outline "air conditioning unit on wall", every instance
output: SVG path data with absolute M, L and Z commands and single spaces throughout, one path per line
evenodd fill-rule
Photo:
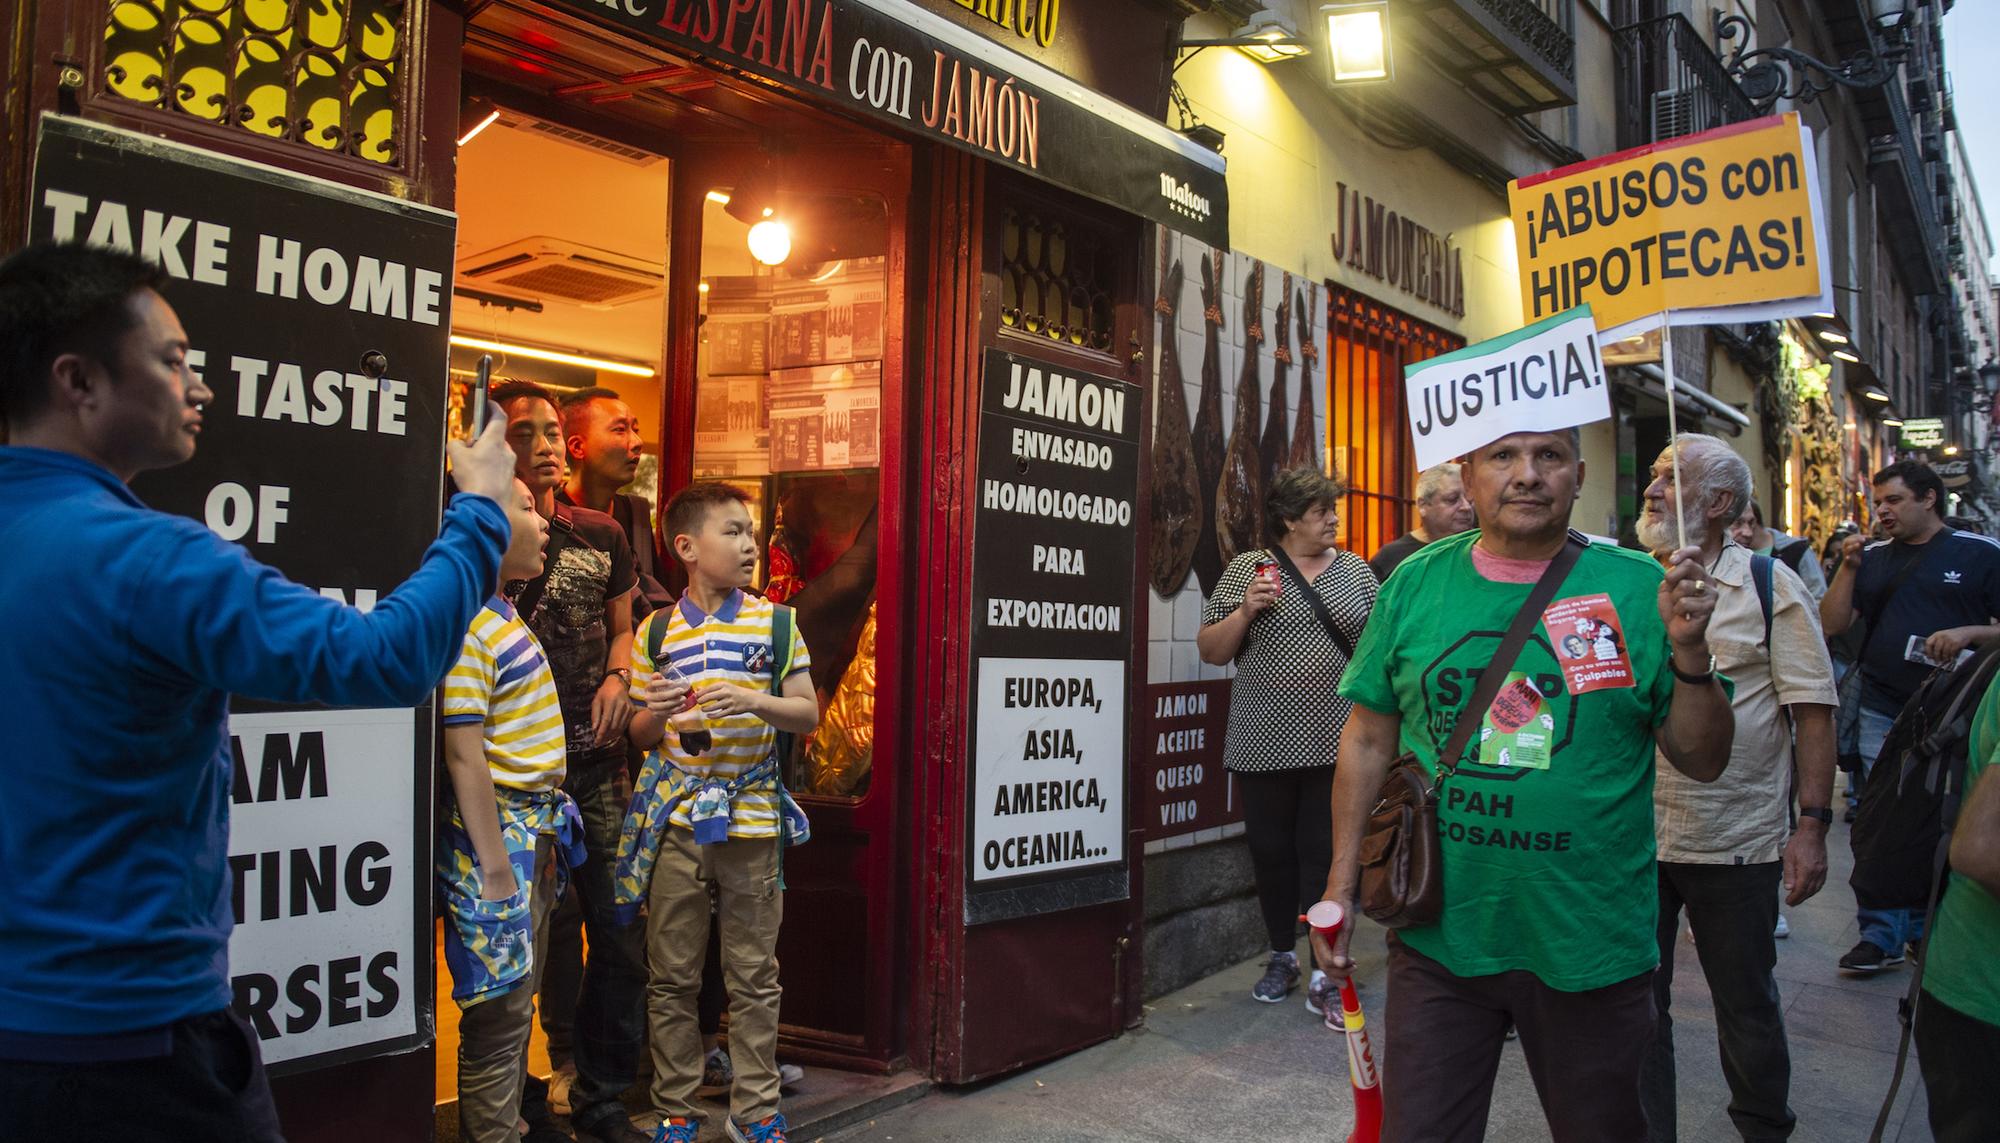
M 458 282 L 485 290 L 538 300 L 555 299 L 594 309 L 607 309 L 661 294 L 665 283 L 665 266 L 547 236 L 533 236 L 461 259 L 458 268 Z

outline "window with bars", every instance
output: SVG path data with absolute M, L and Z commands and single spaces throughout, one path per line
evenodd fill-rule
M 1332 463 L 1350 489 L 1343 511 L 1344 546 L 1365 558 L 1410 528 L 1413 520 L 1415 469 L 1404 404 L 1403 367 L 1465 346 L 1464 339 L 1353 291 L 1330 285 L 1328 320 L 1329 443 Z
M 1113 350 L 1120 242 L 1111 227 L 1024 194 L 1001 205 L 1000 316 L 1001 328 L 1076 349 L 1107 355 Z
M 325 151 L 390 165 L 400 159 L 403 89 L 402 66 L 408 28 L 407 0 L 108 0 L 101 89 L 113 97 Z

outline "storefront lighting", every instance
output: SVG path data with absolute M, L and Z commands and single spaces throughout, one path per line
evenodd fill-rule
M 1259 63 L 1270 64 L 1309 55 L 1310 45 L 1289 22 L 1270 8 L 1260 8 L 1240 27 L 1227 37 L 1182 39 L 1179 47 L 1188 54 L 1180 57 L 1176 67 L 1190 59 L 1204 47 L 1233 47 Z
M 465 335 L 453 334 L 449 340 L 452 345 L 491 353 L 575 366 L 637 377 L 650 378 L 656 376 L 656 371 L 650 367 L 545 348 L 497 341 Z
M 1270 64 L 1307 55 L 1309 46 L 1282 17 L 1268 8 L 1257 11 L 1235 35 L 1249 42 L 1240 45 L 1238 50 L 1261 63 Z
M 1878 403 L 1888 404 L 1891 399 L 1887 393 L 1878 387 L 1871 387 L 1865 391 L 1863 395 L 1865 399 Z
M 1850 339 L 1846 335 L 1835 330 L 1825 329 L 1818 332 L 1818 337 L 1826 343 L 1834 345 L 1845 345 L 1850 344 Z
M 1830 311 L 1821 311 L 1810 315 L 1814 318 L 1822 320 L 1837 320 L 1838 316 L 1836 312 Z
M 1832 356 L 1840 360 L 1851 363 L 1858 364 L 1862 362 L 1859 356 L 1850 350 L 1845 348 L 1834 350 Z
M 500 109 L 482 100 L 474 100 L 467 106 L 465 118 L 474 118 L 473 125 L 457 139 L 457 146 L 463 147 L 484 131 L 499 119 L 501 113 Z
M 789 225 L 775 217 L 772 208 L 765 208 L 763 212 L 764 217 L 750 228 L 748 238 L 749 251 L 761 263 L 768 266 L 776 266 L 785 262 L 790 255 L 792 244 L 792 238 Z
M 710 290 L 710 283 L 704 279 L 699 282 L 698 287 L 699 293 L 706 295 Z
M 1338 85 L 1389 80 L 1392 76 L 1388 6 L 1388 0 L 1368 0 L 1361 2 L 1321 5 L 1320 12 L 1326 16 L 1328 35 L 1328 53 L 1331 82 Z
M 1904 423 L 1900 418 L 1890 417 L 1884 417 L 1880 422 L 1884 427 L 1901 428 Z
M 706 193 L 707 200 L 723 206 L 729 205 L 732 199 L 730 194 L 719 190 L 712 190 Z
M 1942 452 L 1945 457 L 1954 457 L 1958 455 L 1960 450 L 1956 445 L 1948 445 L 1943 448 Z

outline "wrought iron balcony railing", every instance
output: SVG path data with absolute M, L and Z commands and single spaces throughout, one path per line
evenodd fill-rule
M 1414 17 L 1399 26 L 1411 29 L 1413 43 L 1446 74 L 1465 83 L 1484 100 L 1504 113 L 1518 114 L 1572 105 L 1575 101 L 1574 0 L 1403 0 L 1400 11 Z
M 1620 147 L 1636 146 L 1754 118 L 1757 110 L 1686 17 L 1677 14 L 1620 27 L 1614 31 Z

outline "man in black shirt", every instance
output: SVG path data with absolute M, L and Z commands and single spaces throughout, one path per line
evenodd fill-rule
M 2000 636 L 2000 542 L 1945 527 L 1941 514 L 1945 495 L 1941 480 L 1931 468 L 1917 461 L 1902 461 L 1874 474 L 1875 511 L 1886 540 L 1869 543 L 1858 533 L 1843 541 L 1841 562 L 1819 608 L 1827 636 L 1837 637 L 1859 618 L 1869 625 L 1860 658 L 1860 752 L 1865 768 L 1873 766 L 1898 712 L 1936 666 L 1954 662 L 1966 649 Z M 1859 908 L 1861 942 L 1839 961 L 1842 970 L 1869 975 L 1903 961 L 1906 944 L 1923 937 L 1919 910 Z
M 563 993 L 574 999 L 574 1078 L 567 1101 L 578 1139 L 637 1143 L 647 1137 L 633 1128 L 617 1096 L 634 1081 L 645 1032 L 643 994 L 646 977 L 642 930 L 616 923 L 613 881 L 617 840 L 630 797 L 625 731 L 633 710 L 629 697 L 635 567 L 623 529 L 609 515 L 557 502 L 564 446 L 556 403 L 546 389 L 513 380 L 495 386 L 490 397 L 506 412 L 518 475 L 534 495 L 537 509 L 551 523 L 543 574 L 522 587 L 514 602 L 541 646 L 553 673 L 567 737 L 567 771 L 562 787 L 578 803 L 588 858 L 570 879 L 590 948 L 579 992 L 574 975 L 543 973 L 543 1006 L 562 1005 Z M 537 1134 L 552 1141 L 560 1135 L 546 1123 L 546 1090 L 537 1080 L 528 1085 L 522 1114 Z
M 643 454 L 640 423 L 630 406 L 612 389 L 598 387 L 565 395 L 559 404 L 569 476 L 556 495 L 563 502 L 611 515 L 622 529 L 634 556 L 643 606 L 640 614 L 669 605 L 676 596 L 663 584 L 677 568 L 662 576 L 664 561 L 652 524 L 652 505 L 641 496 L 617 491 L 634 480 Z
M 1412 531 L 1384 545 L 1368 562 L 1379 581 L 1386 581 L 1390 573 L 1406 558 L 1427 544 L 1470 529 L 1475 525 L 1475 509 L 1464 491 L 1457 462 L 1448 462 L 1424 471 L 1418 478 L 1415 491 L 1419 522 Z

